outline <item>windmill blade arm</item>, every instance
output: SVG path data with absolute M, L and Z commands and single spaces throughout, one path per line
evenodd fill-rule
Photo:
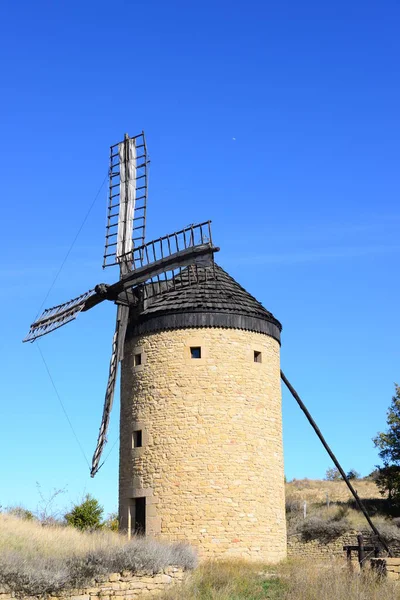
M 89 290 L 83 294 L 63 304 L 58 305 L 48 309 L 45 309 L 38 319 L 31 325 L 28 333 L 23 342 L 33 341 L 40 337 L 49 333 L 75 319 L 82 310 L 86 310 L 104 299 L 94 290 Z
M 100 460 L 104 447 L 107 442 L 107 433 L 114 396 L 119 361 L 123 358 L 123 348 L 128 321 L 129 313 L 129 307 L 119 305 L 117 313 L 117 321 L 112 343 L 112 352 L 110 361 L 109 374 L 106 391 L 101 424 L 99 431 L 97 443 L 95 451 L 92 460 L 91 477 L 93 478 L 101 467 Z
M 213 262 L 213 253 L 220 251 L 219 247 L 214 246 L 210 243 L 206 243 L 184 249 L 139 268 L 125 276 L 121 278 L 121 280 L 107 288 L 107 297 L 110 299 L 116 299 L 120 293 L 127 289 L 145 282 L 150 278 L 160 274 L 164 272 L 184 267 L 189 265 L 196 264 L 203 266 L 211 266 Z

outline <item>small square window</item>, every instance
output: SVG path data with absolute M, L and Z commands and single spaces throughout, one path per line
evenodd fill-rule
M 142 430 L 138 430 L 133 432 L 133 439 L 132 437 L 133 443 L 133 448 L 143 447 L 142 446 Z
M 190 347 L 191 358 L 194 359 L 200 359 L 201 357 L 201 347 Z
M 134 365 L 135 367 L 141 365 L 142 363 L 142 355 L 139 353 L 134 355 Z
M 254 351 L 254 362 L 261 363 L 262 361 L 262 353 L 259 351 Z

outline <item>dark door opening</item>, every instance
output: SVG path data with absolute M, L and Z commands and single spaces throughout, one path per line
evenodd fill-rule
M 136 535 L 146 535 L 146 497 L 139 497 L 134 500 L 135 510 L 134 533 Z

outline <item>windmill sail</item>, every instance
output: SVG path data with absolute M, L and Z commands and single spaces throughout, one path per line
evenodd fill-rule
M 53 331 L 75 319 L 79 313 L 87 307 L 89 299 L 96 295 L 95 290 L 89 290 L 83 294 L 63 304 L 61 304 L 45 310 L 35 322 L 31 326 L 29 332 L 22 342 L 33 341 L 38 338 Z
M 120 189 L 119 210 L 117 232 L 116 259 L 118 263 L 122 261 L 131 254 L 133 246 L 132 235 L 136 193 L 135 181 L 136 177 L 136 159 L 137 153 L 134 139 L 128 139 L 118 145 L 120 172 Z
M 92 460 L 91 477 L 94 477 L 100 468 L 100 460 L 102 452 L 107 441 L 107 434 L 111 411 L 113 402 L 119 362 L 123 357 L 123 347 L 129 315 L 129 306 L 118 305 L 117 314 L 117 321 L 112 343 L 112 352 L 110 362 L 109 373 L 106 391 L 101 424 L 99 431 L 97 445 Z
M 131 138 L 126 134 L 124 141 L 110 147 L 109 188 L 109 198 L 103 268 L 129 261 L 132 248 L 144 245 L 146 218 L 148 172 L 148 161 L 146 144 L 144 132 Z
M 195 269 L 213 266 L 213 253 L 219 249 L 211 244 L 211 222 L 206 222 L 197 225 L 193 225 L 133 249 L 131 256 L 130 267 L 125 260 L 120 262 L 121 278 L 115 283 L 110 285 L 100 284 L 82 295 L 67 302 L 45 310 L 39 318 L 31 325 L 29 333 L 23 341 L 32 341 L 72 321 L 81 311 L 86 311 L 105 300 L 115 301 L 119 304 L 130 304 L 129 294 L 132 289 L 142 284 L 148 284 L 146 294 L 150 297 L 171 288 L 163 283 L 170 281 L 175 285 L 175 275 L 180 273 L 182 268 L 192 265 Z M 191 278 L 178 281 L 179 288 L 191 283 Z M 198 281 L 196 275 L 194 282 Z

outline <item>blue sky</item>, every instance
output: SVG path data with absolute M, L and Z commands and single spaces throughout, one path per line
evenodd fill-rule
M 320 2 L 204 1 L 200 3 L 153 0 L 146 2 L 57 2 L 24 0 L 0 6 L 1 83 L 0 107 L 2 187 L 2 261 L 0 272 L 2 398 L 0 411 L 0 505 L 20 503 L 34 509 L 38 501 L 36 481 L 48 496 L 53 488 L 66 490 L 59 500 L 61 509 L 90 491 L 110 510 L 117 506 L 117 444 L 94 481 L 66 420 L 36 346 L 20 343 L 35 316 L 107 172 L 108 147 L 124 136 L 145 130 L 151 158 L 147 239 L 153 238 L 193 222 L 212 218 L 215 242 L 222 248 L 217 261 L 283 322 L 282 368 L 299 392 L 346 469 L 354 468 L 366 475 L 378 461 L 371 439 L 383 427 L 395 380 L 400 381 L 399 260 L 400 256 L 399 157 L 400 133 L 399 35 L 400 6 L 395 2 Z M 91 459 L 100 422 L 114 320 L 114 305 L 99 306 L 40 342 L 42 352 L 87 458 Z M 101 269 L 106 209 L 106 190 L 104 186 L 89 217 L 45 305 L 58 304 L 118 274 Z M 285 467 L 287 478 L 323 477 L 331 462 L 292 398 L 283 391 Z M 112 417 L 107 454 L 118 437 L 118 398 Z

